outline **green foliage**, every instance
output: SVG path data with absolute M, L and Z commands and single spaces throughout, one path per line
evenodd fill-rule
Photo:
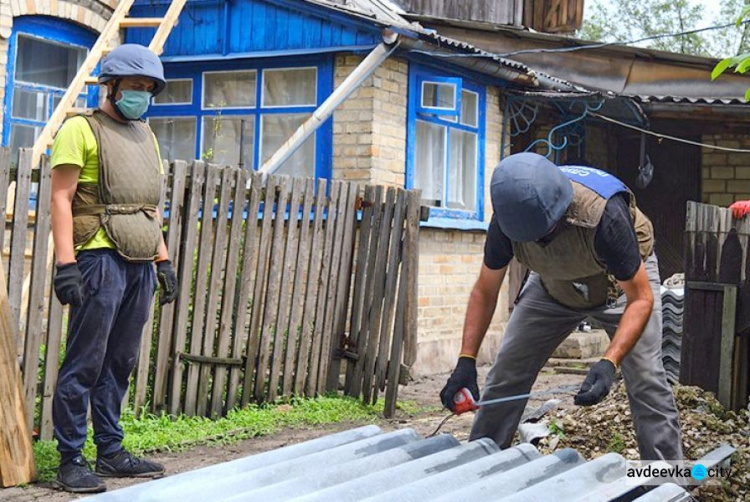
M 729 68 L 734 68 L 735 73 L 745 74 L 750 68 L 750 52 L 746 51 L 733 57 L 724 58 L 716 64 L 711 73 L 711 79 L 715 80 Z M 748 23 L 741 25 L 750 12 L 750 5 L 745 5 L 735 23 L 737 27 L 743 26 L 747 30 Z M 748 88 L 744 96 L 746 102 L 750 100 L 750 88 Z M 746 34 L 743 30 L 743 42 Z
M 240 440 L 274 433 L 286 427 L 307 427 L 346 421 L 371 422 L 382 412 L 382 400 L 376 406 L 368 406 L 353 398 L 325 396 L 313 399 L 292 399 L 291 404 L 254 405 L 230 411 L 226 417 L 216 420 L 210 420 L 204 417 L 190 417 L 183 415 L 173 418 L 165 414 L 157 415 L 149 414 L 138 416 L 131 410 L 125 410 L 121 419 L 121 425 L 125 433 L 124 447 L 137 455 L 157 451 L 179 451 L 201 444 L 229 444 Z M 39 473 L 39 481 L 50 481 L 54 479 L 59 461 L 59 455 L 56 450 L 56 441 L 40 441 L 34 444 L 35 456 Z M 94 433 L 89 429 L 87 442 L 84 448 L 84 455 L 89 459 L 95 459 L 96 451 L 92 438 Z
M 583 39 L 607 42 L 624 42 L 657 35 L 683 32 L 711 26 L 728 24 L 734 21 L 737 12 L 742 10 L 744 16 L 750 13 L 749 0 L 720 0 L 718 10 L 710 10 L 706 3 L 693 0 L 612 0 L 608 2 L 587 3 L 583 25 L 576 36 Z M 735 28 L 727 28 L 658 39 L 637 44 L 642 47 L 677 53 L 714 57 L 728 53 L 736 55 L 750 50 L 750 44 L 748 40 L 748 23 L 742 24 L 741 19 L 737 21 Z
M 549 425 L 549 429 L 552 434 L 557 436 L 561 439 L 565 439 L 566 437 L 562 424 L 557 422 L 554 418 L 552 418 Z
M 608 452 L 622 453 L 625 448 L 625 442 L 623 436 L 614 430 L 612 436 L 605 450 Z

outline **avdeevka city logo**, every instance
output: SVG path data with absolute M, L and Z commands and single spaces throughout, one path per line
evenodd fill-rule
M 691 469 L 691 477 L 698 481 L 702 481 L 708 476 L 708 472 L 705 466 L 701 464 L 695 464 Z

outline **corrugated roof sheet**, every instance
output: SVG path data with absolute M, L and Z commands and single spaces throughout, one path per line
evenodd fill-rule
M 531 501 L 553 500 L 560 502 L 579 500 L 609 501 L 627 495 L 632 499 L 642 489 L 626 482 L 624 475 L 625 458 L 615 453 L 610 453 L 588 462 L 572 449 L 564 449 L 545 456 L 528 443 L 504 450 L 488 439 L 461 444 L 449 434 L 423 439 L 412 428 L 385 433 L 375 426 L 366 426 L 213 466 L 179 474 L 95 496 L 90 500 L 131 502 L 176 500 L 184 502 L 263 500 L 268 501 L 344 502 L 348 501 L 451 502 L 486 500 Z M 682 500 L 689 496 L 682 488 L 672 485 L 652 491 L 639 500 L 650 501 Z M 702 459 L 707 468 L 716 465 L 733 454 L 735 448 L 721 447 Z

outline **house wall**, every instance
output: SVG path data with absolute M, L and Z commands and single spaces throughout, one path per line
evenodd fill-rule
M 102 31 L 117 4 L 117 0 L 73 0 L 69 1 L 61 0 L 0 0 L 0 69 L 0 102 L 4 101 L 6 91 L 9 42 L 12 32 L 14 17 L 36 15 L 54 17 L 67 20 L 98 32 Z M 0 120 L 0 135 L 4 124 Z
M 333 121 L 333 177 L 366 183 L 405 186 L 408 77 L 408 61 L 391 57 L 335 111 Z M 469 295 L 481 267 L 485 235 L 483 231 L 448 230 L 423 227 L 420 233 L 420 248 L 418 290 L 418 341 L 417 360 L 413 367 L 413 374 L 418 375 L 447 371 L 453 367 L 460 349 L 463 322 Z M 498 88 L 487 88 L 485 163 L 485 213 L 487 221 L 491 215 L 488 181 L 495 165 L 499 162 L 502 124 Z M 507 286 L 505 286 L 493 321 L 480 353 L 480 363 L 493 360 L 501 339 L 507 317 Z M 335 61 L 335 86 L 339 85 L 363 59 L 360 55 L 338 54 Z
M 750 154 L 744 153 L 736 153 L 702 148 L 702 202 L 723 206 L 727 206 L 738 200 L 750 200 Z M 738 134 L 734 135 L 703 135 L 702 139 L 704 143 L 733 148 L 750 149 L 750 137 Z

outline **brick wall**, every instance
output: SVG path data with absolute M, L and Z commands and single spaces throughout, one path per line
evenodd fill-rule
M 0 103 L 5 99 L 6 86 L 7 82 L 6 69 L 8 65 L 8 40 L 12 34 L 13 20 L 17 16 L 41 15 L 68 20 L 98 33 L 102 31 L 117 4 L 117 0 L 73 0 L 69 1 L 61 0 L 0 0 L 0 69 Z M 2 132 L 2 120 L 0 120 L 0 135 Z
M 333 119 L 333 178 L 353 180 L 369 183 L 404 186 L 405 180 L 406 121 L 408 75 L 408 62 L 390 57 L 335 111 Z M 363 56 L 344 54 L 336 56 L 334 75 L 336 88 L 362 60 Z
M 702 148 L 702 202 L 723 206 L 727 206 L 738 200 L 750 200 L 750 154 L 719 151 L 707 148 Z M 750 138 L 742 135 L 703 135 L 702 142 L 710 144 L 734 148 L 750 149 Z

